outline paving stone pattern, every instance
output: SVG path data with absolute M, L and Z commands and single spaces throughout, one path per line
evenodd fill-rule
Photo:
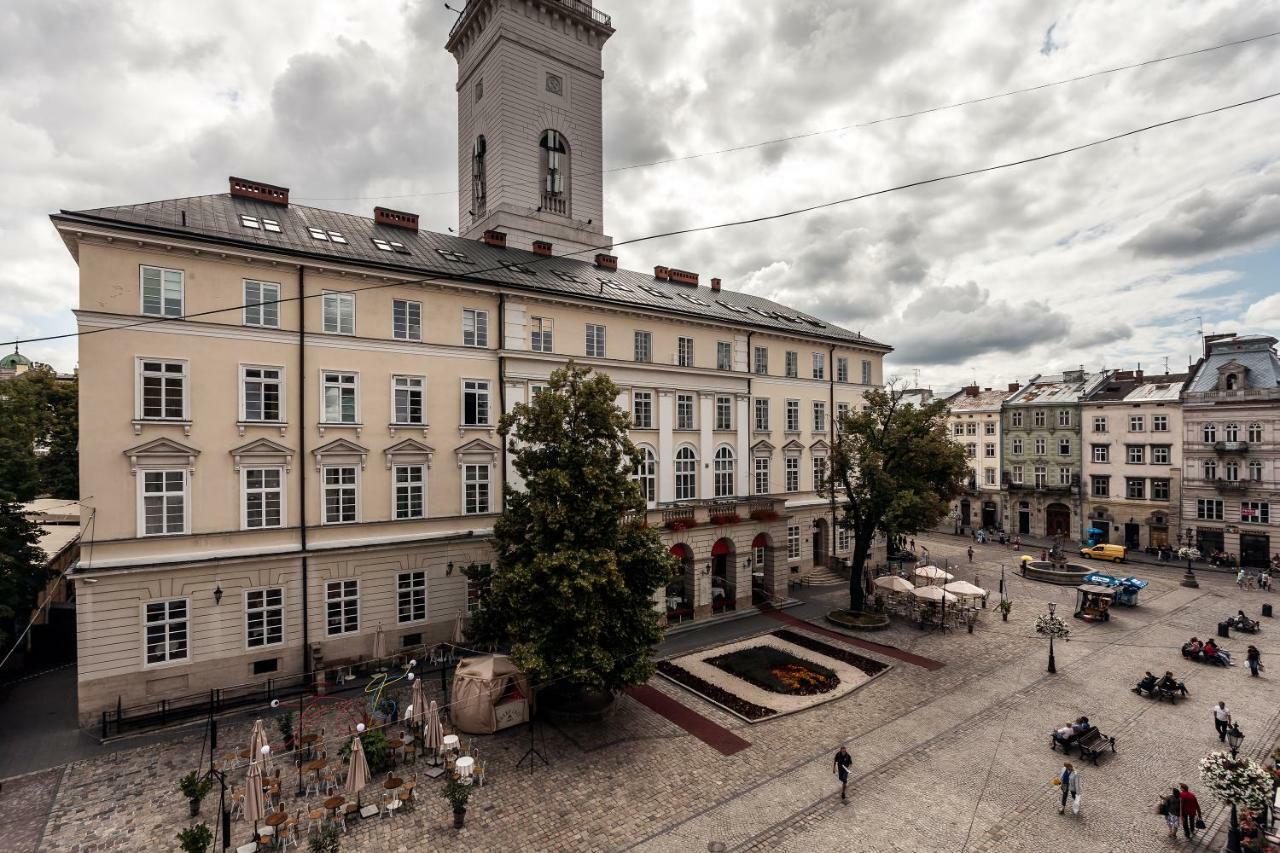
M 1183 662 L 1177 648 L 1190 634 L 1211 635 L 1218 620 L 1242 607 L 1255 614 L 1268 593 L 1238 591 L 1227 577 L 1201 576 L 1201 589 L 1182 589 L 1177 566 L 1136 570 L 1151 581 L 1139 609 L 1117 608 L 1110 623 L 1090 625 L 1072 620 L 1073 640 L 1056 644 L 1058 674 L 1046 674 L 1047 647 L 1031 628 L 1050 600 L 1070 615 L 1075 591 L 1021 580 L 1012 574 L 1016 554 L 999 546 L 978 546 L 972 570 L 962 554 L 969 541 L 942 535 L 925 541 L 934 559 L 965 563 L 958 576 L 994 589 L 1003 562 L 1015 607 L 1008 623 L 989 610 L 974 632 L 925 633 L 902 623 L 866 638 L 946 663 L 936 671 L 902 664 L 844 699 L 751 727 L 659 678 L 650 686 L 752 743 L 731 757 L 721 754 L 627 696 L 605 724 L 543 729 L 549 766 L 515 769 L 530 742 L 526 728 L 478 739 L 491 781 L 474 795 L 464 830 L 456 831 L 435 783 L 423 783 L 416 811 L 356 826 L 343 840 L 342 850 L 700 851 L 709 849 L 819 851 L 1143 851 L 1166 847 L 1162 819 L 1151 812 L 1159 789 L 1180 780 L 1198 788 L 1197 761 L 1218 746 L 1209 708 L 1226 699 L 1247 734 L 1245 752 L 1269 748 L 1280 728 L 1271 676 L 1251 680 L 1243 666 L 1224 669 Z M 6 782 L 2 802 L 23 808 L 21 835 L 0 826 L 0 850 L 170 850 L 188 818 L 175 781 L 198 761 L 202 740 L 191 731 L 173 739 L 72 763 L 55 778 L 44 773 Z M 1059 816 L 1053 779 L 1064 756 L 1049 749 L 1050 729 L 1083 713 L 1118 740 L 1116 753 L 1082 767 L 1082 816 Z M 1174 706 L 1135 696 L 1129 689 L 1144 669 L 1171 669 L 1186 680 L 1192 697 Z M 849 804 L 840 803 L 830 756 L 846 741 L 855 759 Z M 1225 643 L 1240 659 L 1250 640 L 1268 657 L 1280 649 L 1269 637 L 1280 628 L 1267 621 L 1262 634 Z M 223 724 L 222 744 L 246 744 L 251 717 Z M 845 595 L 839 587 L 807 593 L 834 606 Z M 1219 827 L 1223 809 L 1203 798 L 1208 820 Z M 251 828 L 238 821 L 233 840 L 243 844 Z M 743 622 L 743 635 L 761 631 L 761 620 Z

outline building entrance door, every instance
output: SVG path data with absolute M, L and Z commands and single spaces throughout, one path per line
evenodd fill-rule
M 1052 503 L 1045 508 L 1045 517 L 1046 521 L 1045 534 L 1049 536 L 1061 535 L 1070 536 L 1071 516 L 1070 508 L 1060 503 Z
M 1196 544 L 1203 557 L 1207 559 L 1212 553 L 1225 551 L 1224 534 L 1221 529 L 1198 528 L 1196 532 Z
M 1240 534 L 1240 560 L 1243 567 L 1262 568 L 1269 566 L 1269 557 L 1270 551 L 1269 536 L 1264 534 Z
M 996 504 L 992 501 L 984 501 L 982 508 L 982 527 L 989 529 L 993 529 L 997 527 L 997 511 Z
M 1030 521 L 1031 515 L 1030 509 L 1026 502 L 1022 502 L 1019 507 L 1018 512 L 1018 533 L 1021 535 L 1029 535 L 1031 532 L 1031 525 Z
M 966 528 L 971 526 L 971 504 L 969 498 L 965 498 L 960 501 L 960 513 L 961 525 Z
M 1126 523 L 1124 526 L 1124 544 L 1127 549 L 1138 549 L 1140 540 L 1140 525 L 1136 523 Z
M 813 566 L 827 566 L 828 547 L 827 524 L 825 519 L 819 518 L 814 521 L 813 534 Z

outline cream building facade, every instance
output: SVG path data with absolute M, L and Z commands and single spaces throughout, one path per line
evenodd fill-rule
M 835 416 L 882 382 L 882 359 L 889 347 L 805 314 L 675 268 L 628 272 L 606 251 L 584 259 L 558 256 L 586 241 L 571 212 L 542 232 L 543 213 L 510 201 L 523 220 L 489 220 L 478 240 L 419 231 L 415 214 L 379 208 L 367 218 L 290 204 L 286 188 L 232 177 L 227 194 L 55 214 L 52 221 L 80 268 L 81 480 L 86 545 L 77 569 L 80 713 L 87 722 L 104 712 L 341 664 L 446 638 L 456 617 L 479 606 L 484 592 L 469 585 L 464 569 L 493 559 L 489 541 L 506 483 L 518 487 L 496 426 L 500 414 L 536 393 L 554 370 L 572 361 L 611 375 L 648 461 L 635 474 L 649 500 L 648 520 L 683 562 L 684 572 L 653 599 L 668 621 L 700 620 L 786 595 L 787 581 L 850 551 L 820 494 Z M 479 26 L 537 42 L 551 55 L 580 53 L 590 31 L 598 54 L 607 24 L 587 3 L 471 2 L 449 44 L 458 55 Z M 536 153 L 560 112 L 502 127 L 500 110 L 485 119 L 487 132 Z M 486 100 L 530 70 L 509 62 L 485 71 Z M 589 186 L 591 157 L 562 164 L 573 187 Z M 530 252 L 507 244 L 507 230 L 539 235 Z M 599 121 L 598 103 L 563 127 Z
M 947 399 L 948 421 L 953 439 L 964 447 L 970 471 L 964 493 L 952 502 L 952 523 L 967 528 L 976 527 L 994 529 L 1003 526 L 1005 493 L 1001 478 L 1002 442 L 1001 410 L 1004 399 L 1019 388 L 1016 384 L 1008 389 L 981 388 L 975 384 L 965 387 Z

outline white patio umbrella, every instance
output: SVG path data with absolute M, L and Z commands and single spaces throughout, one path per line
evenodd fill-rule
M 356 734 L 353 738 L 350 753 L 349 768 L 345 788 L 346 793 L 350 796 L 354 795 L 357 799 L 357 807 L 360 803 L 360 795 L 363 788 L 368 784 L 370 773 L 360 737 Z
M 436 700 L 431 700 L 426 712 L 424 731 L 424 750 L 438 751 L 442 745 L 443 739 L 443 727 L 440 719 L 439 710 Z
M 932 586 L 914 587 L 911 592 L 919 599 L 936 602 L 954 603 L 958 600 L 955 595 L 945 591 L 940 587 Z
M 246 787 L 244 809 L 244 819 L 248 822 L 252 821 L 254 828 L 254 836 L 256 841 L 258 834 L 258 822 L 265 817 L 265 806 L 262 782 L 262 770 L 258 760 L 252 759 L 246 775 Z
M 465 641 L 463 614 L 460 609 L 456 616 L 455 623 L 451 640 L 454 645 L 461 646 Z
M 917 568 L 914 573 L 914 577 L 927 579 L 931 581 L 938 580 L 950 581 L 953 580 L 954 576 L 942 569 L 932 565 L 928 565 Z
M 984 597 L 988 594 L 986 590 L 966 581 L 961 580 L 945 584 L 942 588 L 948 592 L 961 597 Z
M 877 587 L 891 593 L 911 593 L 915 588 L 910 582 L 905 579 L 895 575 L 889 576 L 878 577 L 873 580 L 873 584 Z

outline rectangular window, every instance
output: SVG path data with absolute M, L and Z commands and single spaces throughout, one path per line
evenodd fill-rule
M 1023 453 L 1023 440 L 1020 438 L 1013 438 L 1011 441 L 1011 450 L 1012 454 L 1019 455 Z
M 635 331 L 634 336 L 634 358 L 635 362 L 648 363 L 652 361 L 652 336 L 650 332 L 646 331 Z
M 694 366 L 694 339 L 690 337 L 678 337 L 677 342 L 677 366 L 688 367 Z
M 180 534 L 186 532 L 186 498 L 187 472 L 183 469 L 173 470 L 147 470 L 140 472 L 142 476 L 142 536 L 152 536 Z
M 837 551 L 848 551 L 850 547 L 850 532 L 848 528 L 840 525 L 837 529 Z
M 799 401 L 795 400 L 787 400 L 785 403 L 785 429 L 789 432 L 798 432 L 800 428 L 800 420 Z
M 872 384 L 872 362 L 869 360 L 861 360 L 861 368 L 862 384 L 867 385 Z
M 768 494 L 770 491 L 771 460 L 769 456 L 758 456 L 754 458 L 754 494 Z
M 1127 446 L 1127 462 L 1130 464 L 1145 464 L 1145 446 L 1132 446 Z
M 1092 421 L 1093 425 L 1093 431 L 1096 433 L 1107 433 L 1107 418 L 1104 416 L 1094 416 Z
M 1163 432 L 1167 432 L 1169 428 L 1168 425 L 1168 416 L 1158 414 L 1152 416 L 1152 431 Z
M 676 394 L 676 422 L 675 429 L 690 430 L 694 429 L 694 397 L 690 394 Z
M 420 376 L 398 376 L 393 376 L 393 423 L 407 425 L 424 425 L 424 389 L 425 379 Z
M 394 481 L 394 511 L 396 520 L 425 518 L 425 465 L 419 464 L 397 465 L 393 468 Z
M 1070 427 L 1072 424 L 1072 415 L 1071 410 L 1058 410 L 1058 427 Z
M 754 428 L 758 431 L 769 431 L 769 400 L 766 398 L 756 398 L 754 401 Z
M 1146 483 L 1145 479 L 1139 478 L 1126 478 L 1126 498 L 1133 500 L 1144 500 L 1146 496 Z
M 1151 446 L 1151 454 L 1152 464 L 1162 465 L 1166 465 L 1170 464 L 1171 456 L 1171 448 L 1168 446 Z
M 489 406 L 490 383 L 486 380 L 463 380 L 463 425 L 470 426 L 486 426 L 490 425 Z
M 1166 479 L 1152 479 L 1151 484 L 1152 493 L 1151 496 L 1153 500 L 1162 501 L 1168 501 L 1170 497 L 1170 481 Z
M 322 300 L 323 332 L 332 334 L 355 335 L 355 295 L 351 293 L 323 293 Z
M 601 358 L 605 357 L 605 326 L 594 324 L 586 324 L 585 329 L 585 355 L 588 357 L 596 357 Z
M 1033 425 L 1036 427 L 1042 427 L 1046 426 L 1046 412 L 1043 410 L 1037 410 L 1033 412 Z
M 332 636 L 356 632 L 359 628 L 359 582 L 355 579 L 331 581 L 326 582 L 326 605 L 327 635 Z
M 470 614 L 479 610 L 482 606 L 485 598 L 488 592 L 488 586 L 480 584 L 468 577 L 467 582 L 467 613 Z M 478 564 L 477 569 L 487 574 L 490 568 L 490 564 Z
M 785 458 L 785 491 L 790 493 L 799 491 L 800 462 L 799 456 L 789 456 Z
M 404 624 L 422 621 L 427 618 L 427 592 L 426 573 L 422 571 L 400 573 L 397 576 L 397 611 L 398 623 Z
M 993 468 L 984 468 L 984 484 L 990 486 L 996 484 L 996 470 Z
M 1010 414 L 1011 427 L 1023 427 L 1023 413 L 1020 411 L 1015 411 Z
M 1011 481 L 1016 484 L 1021 484 L 1024 482 L 1023 473 L 1023 465 L 1013 465 L 1011 468 Z
M 1214 520 L 1221 521 L 1224 517 L 1223 508 L 1224 504 L 1222 500 L 1218 499 L 1209 499 L 1201 498 L 1197 500 L 1197 518 L 1204 520 Z
M 1217 465 L 1215 460 L 1207 460 L 1203 462 L 1204 479 L 1212 481 L 1217 478 Z
M 1092 476 L 1091 483 L 1092 495 L 1096 497 L 1109 497 L 1109 477 L 1105 476 Z
M 763 375 L 767 375 L 768 371 L 768 351 L 767 347 L 759 346 L 753 347 L 753 369 L 756 374 Z
M 836 382 L 847 383 L 849 380 L 848 365 L 848 361 L 847 357 L 838 357 L 836 360 Z
M 1129 432 L 1141 432 L 1145 430 L 1145 419 L 1143 415 L 1129 415 Z
M 1036 488 L 1044 488 L 1047 484 L 1047 475 L 1046 466 L 1039 465 L 1034 467 L 1034 484 Z
M 969 436 L 977 436 L 977 427 L 976 423 L 972 422 L 965 423 L 965 434 Z
M 799 525 L 791 525 L 787 527 L 787 552 L 789 560 L 798 560 L 801 555 L 801 534 Z
M 1109 446 L 1105 445 L 1093 445 L 1093 462 L 1103 464 L 1109 463 Z
M 245 529 L 277 528 L 283 525 L 283 470 L 279 468 L 243 468 L 243 477 L 244 525 Z
M 984 458 L 995 458 L 996 454 L 996 448 L 995 443 L 987 442 L 983 444 L 984 450 Z
M 421 341 L 421 316 L 422 304 L 416 301 L 393 299 L 393 338 L 401 340 Z
M 324 466 L 323 471 L 323 479 L 322 484 L 324 508 L 323 524 L 353 523 L 357 520 L 357 470 L 355 466 Z
M 1071 454 L 1071 440 L 1067 438 L 1059 439 L 1059 455 L 1068 456 Z
M 1241 506 L 1241 523 L 1266 524 L 1270 524 L 1270 510 L 1269 503 L 1265 502 L 1249 501 L 1242 501 Z
M 827 458 L 820 456 L 814 456 L 812 460 L 812 487 L 815 492 L 820 491 L 826 487 L 827 475 Z
M 530 349 L 535 352 L 549 353 L 553 351 L 553 322 L 551 318 L 531 317 Z
M 633 424 L 637 429 L 653 429 L 653 391 L 634 391 L 632 403 Z
M 322 376 L 322 388 L 324 407 L 323 422 L 329 424 L 358 424 L 357 404 L 358 375 L 354 373 L 323 371 Z
M 140 396 L 138 416 L 143 419 L 186 420 L 186 362 L 139 359 L 138 363 Z
M 988 421 L 984 423 L 984 435 L 990 436 L 994 436 L 996 433 L 996 424 L 992 421 Z
M 284 612 L 283 607 L 283 587 L 247 590 L 245 596 L 246 620 L 246 644 L 250 649 L 283 643 Z
M 1044 456 L 1046 453 L 1046 440 L 1043 438 L 1035 438 L 1033 442 L 1035 456 Z
M 243 325 L 275 328 L 279 327 L 279 284 L 252 280 L 244 280 L 244 296 Z
M 785 375 L 789 378 L 798 378 L 798 353 L 794 351 L 785 351 Z
M 976 458 L 976 444 L 971 442 L 965 444 L 965 453 L 966 457 L 971 458 Z
M 825 379 L 825 354 L 818 352 L 811 353 L 812 371 L 812 378 L 818 380 Z
M 488 314 L 487 310 L 463 309 L 463 345 L 474 347 L 488 347 Z
M 825 432 L 827 427 L 826 422 L 826 403 L 822 401 L 813 401 L 812 405 L 813 411 L 813 432 Z
M 726 395 L 720 395 L 715 398 L 715 430 L 727 431 L 733 429 L 732 415 L 733 411 L 733 398 Z
M 1058 469 L 1058 485 L 1068 486 L 1071 484 L 1072 474 L 1072 470 L 1070 467 L 1060 466 Z
M 148 602 L 145 607 L 145 655 L 147 665 L 187 659 L 189 655 L 188 600 L 184 598 L 164 601 Z
M 733 357 L 732 346 L 731 342 L 717 341 L 717 370 L 728 371 L 733 370 Z
M 846 402 L 838 402 L 836 405 L 836 413 L 837 427 L 839 426 L 839 422 L 843 421 L 850 411 L 850 404 Z
M 962 437 L 965 431 L 964 429 L 964 425 L 960 423 L 955 423 L 953 426 L 953 436 L 958 437 Z
M 241 371 L 243 404 L 241 415 L 245 422 L 279 422 L 283 420 L 281 406 L 282 400 L 283 370 L 277 367 L 242 366 Z
M 180 270 L 143 266 L 140 268 L 141 286 L 141 313 L 145 315 L 164 317 L 182 317 L 184 312 L 184 273 Z
M 482 514 L 490 512 L 490 466 L 486 464 L 468 464 L 463 466 L 464 470 L 464 514 Z

